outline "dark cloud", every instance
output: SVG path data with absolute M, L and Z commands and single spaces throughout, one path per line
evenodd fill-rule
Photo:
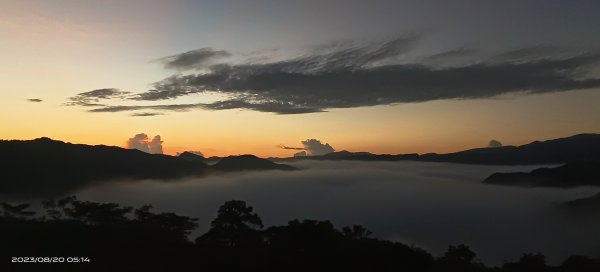
M 573 77 L 587 65 L 594 63 L 598 60 L 597 56 L 584 55 L 565 59 L 551 59 L 519 63 L 481 63 L 461 67 L 437 68 L 422 65 L 408 64 L 389 65 L 366 68 L 354 67 L 340 61 L 330 62 L 311 66 L 302 61 L 294 64 L 284 62 L 254 65 L 224 65 L 212 69 L 212 73 L 172 77 L 161 83 L 169 87 L 169 97 L 176 95 L 178 88 L 182 90 L 181 95 L 208 90 L 216 90 L 223 94 L 238 97 L 234 100 L 225 101 L 205 106 L 211 109 L 223 109 L 242 108 L 283 114 L 317 112 L 332 108 L 343 108 L 448 99 L 486 98 L 513 92 L 523 92 L 538 93 L 600 87 L 600 79 L 577 79 Z
M 87 111 L 91 112 L 121 112 L 125 111 L 146 110 L 153 110 L 176 111 L 186 111 L 195 108 L 199 108 L 204 104 L 170 104 L 168 105 L 148 105 L 144 106 L 138 105 L 125 105 L 117 106 L 99 105 L 101 106 Z
M 203 48 L 194 50 L 175 55 L 170 56 L 162 58 L 158 60 L 164 64 L 165 68 L 172 69 L 182 70 L 203 69 L 206 65 L 211 63 L 214 59 L 226 57 L 231 56 L 231 53 L 223 50 L 215 50 L 211 48 Z
M 398 38 L 381 43 L 371 43 L 364 45 L 357 45 L 350 43 L 340 43 L 328 46 L 326 50 L 322 48 L 315 53 L 289 60 L 266 63 L 250 63 L 234 65 L 230 64 L 223 64 L 213 65 L 208 68 L 209 72 L 196 75 L 181 76 L 177 75 L 167 78 L 154 84 L 156 89 L 139 94 L 134 100 L 159 100 L 170 99 L 208 90 L 221 91 L 213 88 L 222 85 L 231 80 L 231 76 L 242 76 L 255 73 L 260 74 L 282 73 L 299 74 L 317 74 L 325 72 L 344 70 L 355 70 L 372 66 L 381 61 L 406 53 L 414 46 L 418 39 L 418 35 L 410 35 L 406 37 Z
M 43 100 L 38 98 L 35 98 L 31 99 L 27 99 L 28 102 L 34 102 L 36 103 L 43 102 Z
M 159 115 L 163 115 L 163 113 L 155 112 L 143 112 L 139 113 L 135 113 L 131 114 L 131 116 L 140 117 L 146 117 Z
M 280 114 L 295 114 L 308 113 L 321 112 L 325 110 L 318 108 L 312 107 L 308 105 L 303 105 L 295 104 L 283 101 L 262 101 L 258 103 L 240 100 L 228 100 L 226 101 L 222 101 L 216 102 L 209 104 L 203 104 L 199 107 L 210 110 L 240 109 L 245 109 L 263 112 L 272 112 Z
M 514 49 L 503 52 L 493 57 L 497 60 L 506 61 L 525 61 L 538 59 L 560 54 L 567 53 L 567 50 L 558 47 L 546 45 L 538 45 L 527 47 Z
M 434 54 L 427 57 L 426 60 L 433 61 L 440 61 L 450 59 L 459 58 L 467 56 L 472 55 L 478 52 L 477 50 L 463 47 L 461 48 L 455 49 Z
M 137 134 L 132 138 L 127 141 L 127 148 L 132 149 L 137 149 L 144 152 L 154 154 L 163 154 L 163 150 L 161 136 L 157 134 L 151 141 L 147 134 L 143 133 L 139 133 L 141 134 Z
M 131 98 L 132 100 L 149 101 L 153 101 L 169 99 L 176 98 L 180 96 L 182 96 L 193 93 L 192 91 L 186 92 L 183 88 L 175 90 L 168 90 L 166 86 L 163 90 L 159 90 L 153 89 L 136 95 Z
M 88 106 L 90 107 L 103 106 L 106 104 L 98 103 L 102 100 L 121 99 L 126 99 L 131 92 L 122 91 L 118 89 L 114 88 L 105 88 L 103 89 L 98 89 L 86 92 L 80 93 L 72 97 L 68 98 L 69 101 L 65 104 L 71 106 Z
M 117 112 L 141 110 L 151 110 L 174 111 L 180 112 L 187 111 L 194 109 L 214 110 L 235 109 L 245 109 L 264 112 L 274 112 L 280 114 L 292 114 L 305 113 L 320 112 L 324 110 L 305 107 L 290 107 L 281 103 L 276 102 L 272 103 L 255 104 L 247 102 L 234 100 L 229 100 L 225 101 L 219 101 L 212 103 L 179 104 L 155 105 L 135 105 L 127 106 L 123 105 L 119 106 L 97 105 L 98 107 L 87 111 L 91 112 Z M 143 115 L 135 115 L 138 116 L 145 116 Z
M 120 89 L 112 88 L 106 88 L 102 89 L 97 89 L 92 91 L 80 93 L 77 96 L 86 98 L 91 99 L 107 99 L 112 98 L 116 96 L 120 96 L 126 94 L 128 94 L 128 92 L 124 92 L 119 90 Z
M 291 150 L 305 150 L 305 148 L 303 147 L 291 147 L 283 145 L 278 145 L 279 148 Z
M 143 101 L 161 101 L 194 94 L 213 92 L 228 98 L 212 103 L 204 103 L 134 106 L 91 104 L 99 98 L 112 98 L 111 89 L 103 89 L 102 96 L 80 94 L 73 99 L 83 106 L 98 106 L 90 112 L 113 112 L 137 110 L 184 111 L 195 109 L 214 110 L 241 109 L 282 114 L 296 114 L 322 112 L 328 109 L 420 102 L 444 99 L 471 99 L 488 98 L 509 93 L 541 93 L 600 87 L 600 78 L 585 76 L 593 65 L 598 64 L 599 56 L 592 54 L 567 55 L 558 53 L 557 49 L 544 46 L 531 47 L 508 51 L 485 61 L 450 67 L 442 67 L 433 65 L 402 63 L 399 57 L 412 49 L 419 39 L 418 34 L 378 43 L 359 44 L 346 42 L 328 45 L 304 56 L 285 60 L 262 63 L 222 63 L 209 66 L 203 73 L 171 76 L 154 84 L 154 89 L 127 97 L 132 100 Z M 461 48 L 430 56 L 434 59 L 453 58 L 473 53 L 471 49 Z

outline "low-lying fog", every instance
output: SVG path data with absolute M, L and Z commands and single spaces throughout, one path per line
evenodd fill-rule
M 218 208 L 224 201 L 234 199 L 244 200 L 255 208 L 267 226 L 285 224 L 290 219 L 329 219 L 338 227 L 353 224 L 360 224 L 372 230 L 376 237 L 400 241 L 426 249 L 437 255 L 443 254 L 448 245 L 464 243 L 472 247 L 486 264 L 497 264 L 502 261 L 515 260 L 524 252 L 543 252 L 553 264 L 571 254 L 600 255 L 599 221 L 566 214 L 556 204 L 594 194 L 600 189 L 582 187 L 574 189 L 520 188 L 486 185 L 479 183 L 490 174 L 501 171 L 527 171 L 538 167 L 483 166 L 440 163 L 406 162 L 325 162 L 306 161 L 291 164 L 303 171 L 284 172 L 276 171 L 252 172 L 188 179 L 172 182 L 143 181 L 137 182 L 117 182 L 86 189 L 76 194 L 81 199 L 137 206 L 148 203 L 153 204 L 157 211 L 168 211 L 199 218 L 199 234 L 206 231 Z

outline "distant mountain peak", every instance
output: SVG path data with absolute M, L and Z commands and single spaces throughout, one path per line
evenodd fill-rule
M 238 171 L 239 170 L 297 170 L 296 168 L 288 165 L 282 164 L 278 164 L 266 159 L 260 158 L 254 155 L 248 154 L 232 156 L 225 157 L 218 161 L 214 166 L 215 169 L 222 170 Z
M 185 151 L 178 155 L 179 158 L 181 158 L 189 160 L 205 160 L 205 157 L 202 156 L 193 152 Z
M 53 139 L 48 137 L 40 137 L 30 141 L 38 142 L 42 142 L 41 143 L 45 142 L 50 143 L 65 143 L 64 141 L 56 140 Z

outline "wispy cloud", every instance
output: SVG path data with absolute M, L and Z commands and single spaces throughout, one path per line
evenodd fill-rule
M 311 52 L 299 57 L 275 61 L 235 63 L 231 61 L 207 65 L 215 58 L 229 56 L 226 51 L 205 48 L 163 58 L 166 65 L 183 69 L 203 67 L 203 73 L 177 74 L 154 83 L 154 89 L 141 93 L 131 94 L 113 89 L 101 89 L 71 97 L 71 105 L 96 106 L 90 112 L 114 112 L 140 110 L 170 111 L 243 109 L 281 114 L 296 114 L 322 112 L 330 109 L 421 102 L 444 99 L 473 99 L 488 98 L 509 93 L 543 93 L 600 87 L 600 78 L 580 77 L 600 60 L 599 56 L 594 54 L 564 55 L 560 49 L 549 46 L 537 46 L 510 50 L 484 60 L 460 66 L 444 67 L 420 63 L 403 63 L 401 56 L 412 50 L 420 40 L 419 35 L 410 35 L 382 42 L 357 44 L 351 42 L 335 43 L 316 48 Z M 125 95 L 129 101 L 166 101 L 180 97 L 209 92 L 223 95 L 224 100 L 208 103 L 131 105 L 98 104 L 98 99 L 123 99 Z M 429 56 L 429 60 L 466 57 L 477 52 L 473 49 L 460 48 Z
M 118 99 L 122 100 L 126 99 L 130 92 L 126 92 L 115 88 L 105 88 L 103 89 L 98 89 L 86 92 L 80 93 L 72 97 L 68 98 L 68 100 L 65 104 L 69 106 L 83 106 L 88 107 L 101 106 L 105 106 L 105 104 L 98 103 L 102 100 L 109 100 Z
M 101 107 L 96 108 L 88 110 L 90 112 L 118 112 L 140 110 L 153 110 L 176 111 L 186 111 L 195 108 L 200 108 L 202 104 L 172 104 L 168 105 L 135 105 L 125 106 L 127 105 L 115 106 L 101 105 Z
M 30 99 L 27 99 L 28 102 L 32 102 L 36 103 L 43 102 L 43 100 L 38 98 L 34 98 Z
M 455 49 L 454 49 L 434 54 L 427 57 L 426 60 L 433 61 L 437 61 L 450 59 L 459 58 L 472 55 L 478 52 L 477 50 L 469 48 L 463 47 Z
M 131 116 L 138 117 L 146 117 L 159 115 L 163 115 L 163 113 L 155 112 L 143 112 L 139 113 L 135 113 L 131 114 Z
M 278 145 L 277 147 L 284 149 L 291 150 L 305 150 L 305 148 L 303 147 L 291 147 L 283 145 Z
M 551 56 L 559 55 L 568 52 L 563 48 L 547 45 L 536 45 L 533 46 L 508 50 L 504 52 L 497 54 L 494 58 L 500 61 L 529 61 L 546 58 L 546 57 Z
M 170 69 L 184 70 L 201 69 L 205 68 L 206 65 L 210 64 L 213 60 L 217 59 L 231 56 L 231 53 L 224 50 L 215 50 L 211 48 L 203 48 L 199 49 L 186 52 L 179 54 L 169 56 L 156 60 L 164 64 L 164 67 Z
M 219 101 L 212 103 L 179 104 L 153 105 L 121 105 L 111 106 L 102 104 L 94 105 L 98 107 L 88 110 L 90 112 L 120 112 L 142 110 L 152 110 L 165 111 L 184 112 L 194 109 L 213 110 L 238 109 L 244 109 L 265 112 L 274 112 L 280 114 L 290 114 L 309 113 L 320 112 L 324 110 L 305 107 L 291 107 L 277 103 L 254 104 L 243 101 L 228 100 L 226 101 Z M 134 115 L 137 116 L 151 116 L 149 115 Z

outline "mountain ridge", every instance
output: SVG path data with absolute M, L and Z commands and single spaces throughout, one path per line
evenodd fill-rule
M 541 141 L 535 141 L 519 146 L 486 147 L 469 149 L 461 151 L 442 154 L 432 153 L 419 154 L 415 153 L 405 154 L 374 154 L 367 152 L 358 152 L 340 151 L 318 156 L 312 156 L 285 158 L 270 158 L 274 161 L 317 160 L 349 160 L 372 161 L 397 161 L 406 160 L 413 161 L 458 163 L 490 165 L 529 165 L 560 164 L 579 161 L 600 161 L 600 134 L 590 133 L 583 133 L 566 137 Z
M 486 178 L 482 183 L 488 184 L 508 186 L 531 187 L 547 187 L 570 188 L 581 186 L 600 186 L 600 162 L 571 162 L 560 166 L 551 168 L 545 167 L 533 170 L 529 172 L 494 173 Z
M 0 193 L 8 195 L 30 195 L 40 191 L 49 194 L 59 194 L 80 189 L 87 186 L 118 179 L 157 179 L 166 180 L 189 176 L 200 177 L 217 172 L 234 171 L 241 171 L 230 165 L 227 169 L 211 166 L 201 160 L 160 154 L 150 154 L 134 149 L 127 149 L 115 146 L 74 144 L 43 137 L 32 140 L 0 140 Z M 267 160 L 255 157 L 252 164 L 244 164 L 244 170 L 281 170 L 292 166 L 285 167 Z M 261 167 L 254 167 L 258 161 L 262 162 Z M 241 164 L 245 162 L 243 158 L 236 161 Z

